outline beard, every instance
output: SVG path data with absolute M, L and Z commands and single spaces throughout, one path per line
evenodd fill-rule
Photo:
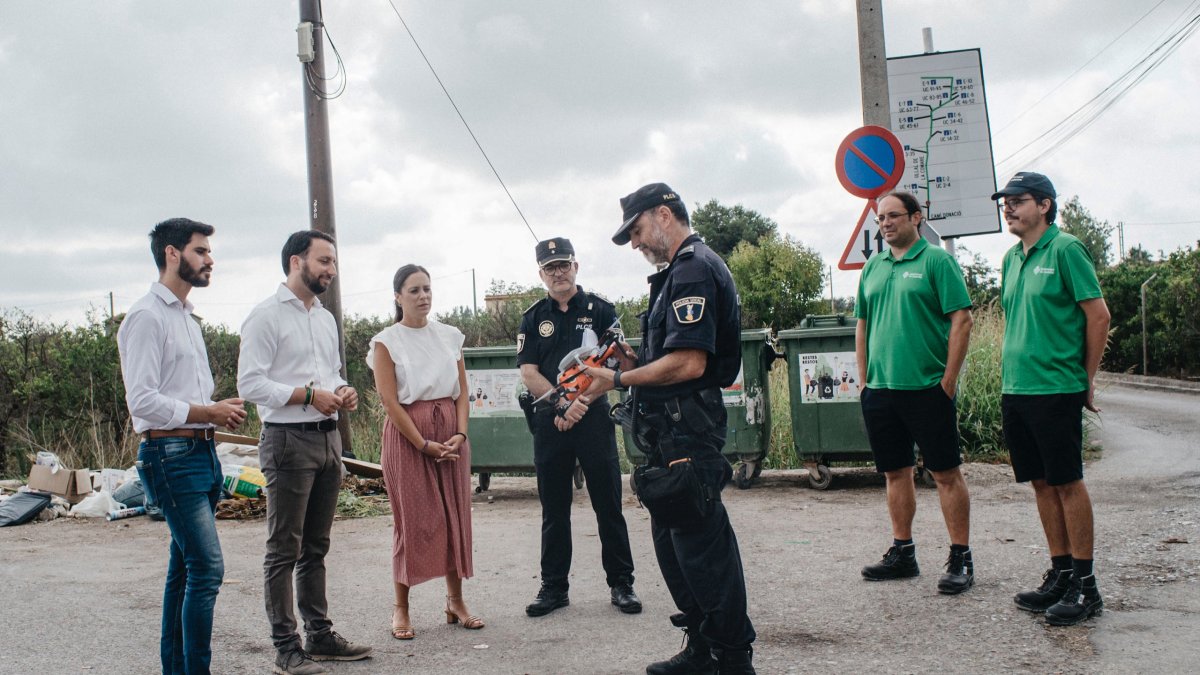
M 186 257 L 180 256 L 180 262 L 179 275 L 181 279 L 194 287 L 204 287 L 208 286 L 210 282 L 210 278 L 202 275 L 206 273 L 211 274 L 212 266 L 203 266 L 198 269 L 190 265 Z
M 304 264 L 301 269 L 301 282 L 315 295 L 319 295 L 326 291 L 332 282 L 332 278 L 324 282 L 320 276 L 310 276 L 307 264 Z
M 648 235 L 640 248 L 642 254 L 648 262 L 657 267 L 664 265 L 670 262 L 667 258 L 669 250 L 670 244 L 665 234 L 661 230 L 657 229 Z

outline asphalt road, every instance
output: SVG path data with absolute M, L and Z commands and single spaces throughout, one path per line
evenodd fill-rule
M 1054 629 L 1011 604 L 1013 593 L 1038 584 L 1048 560 L 1030 489 L 1013 484 L 1005 466 L 967 465 L 978 585 L 960 597 L 939 596 L 935 587 L 948 547 L 934 490 L 921 489 L 915 531 L 922 577 L 898 582 L 868 583 L 859 579 L 860 566 L 876 561 L 890 542 L 881 479 L 863 470 L 840 470 L 828 491 L 807 489 L 800 472 L 767 472 L 755 488 L 725 492 L 745 560 L 752 618 L 758 631 L 755 661 L 760 673 L 821 672 L 1195 672 L 1200 653 L 1200 435 L 1197 426 L 1200 397 L 1111 387 L 1100 394 L 1103 451 L 1086 472 L 1097 515 L 1097 574 L 1106 602 L 1105 614 L 1083 626 Z M 399 642 L 390 638 L 390 517 L 338 521 L 329 562 L 331 616 L 341 634 L 376 646 L 368 661 L 329 665 L 331 673 L 641 673 L 647 663 L 678 651 L 681 636 L 665 619 L 673 610 L 653 559 L 647 515 L 627 496 L 626 505 L 644 614 L 624 616 L 609 604 L 592 516 L 582 493 L 575 499 L 575 554 L 570 607 L 535 620 L 522 612 L 537 590 L 539 512 L 533 479 L 498 478 L 474 506 L 476 577 L 465 584 L 470 608 L 489 623 L 481 632 L 446 625 L 440 612 L 445 588 L 437 580 L 414 588 L 412 603 L 417 640 Z M 0 643 L 0 673 L 156 673 L 160 597 L 166 562 L 166 527 L 145 519 L 79 522 L 64 520 L 0 530 L 0 588 L 4 589 Z M 262 601 L 263 521 L 220 523 L 227 573 L 216 611 L 214 673 L 270 672 L 272 654 Z

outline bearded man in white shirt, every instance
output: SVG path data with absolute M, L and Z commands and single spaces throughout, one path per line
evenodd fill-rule
M 224 478 L 214 448 L 214 426 L 234 429 L 246 419 L 242 401 L 236 397 L 213 403 L 214 383 L 200 327 L 192 315 L 194 306 L 186 299 L 192 288 L 209 286 L 213 264 L 209 239 L 215 228 L 183 217 L 160 222 L 150 233 L 150 248 L 160 275 L 147 294 L 136 302 L 127 313 L 117 333 L 126 399 L 135 432 L 141 436 L 137 465 L 148 503 L 158 504 L 167 522 L 171 536 L 161 624 L 160 654 L 163 673 L 205 674 L 210 672 L 213 611 L 225 570 L 215 523 L 214 512 Z
M 326 672 L 314 661 L 363 659 L 370 655 L 372 647 L 349 642 L 333 631 L 328 614 L 325 561 L 342 477 L 342 444 L 337 428 L 338 410 L 356 410 L 359 395 L 341 376 L 338 328 L 332 315 L 316 297 L 325 291 L 337 274 L 335 241 L 330 235 L 313 229 L 292 233 L 282 249 L 282 265 L 287 279 L 249 314 L 242 327 L 238 375 L 238 393 L 257 406 L 263 425 L 259 448 L 260 465 L 267 480 L 267 550 L 264 563 L 265 603 L 276 652 L 275 673 L 303 675 Z M 293 605 L 297 604 L 307 638 L 302 647 Z

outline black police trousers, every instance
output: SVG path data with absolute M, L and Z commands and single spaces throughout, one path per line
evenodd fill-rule
M 684 624 L 691 630 L 697 630 L 714 648 L 744 650 L 755 640 L 756 634 L 747 613 L 747 596 L 738 543 L 723 503 L 717 499 L 710 514 L 692 527 L 671 529 L 660 525 L 652 518 L 651 529 L 657 560 L 665 582 L 677 607 L 686 617 Z M 714 429 L 699 435 L 677 428 L 669 433 L 669 439 L 657 445 L 664 463 L 690 456 L 702 480 L 718 495 L 732 476 L 732 469 L 721 453 L 727 434 L 724 406 L 717 412 L 720 422 Z
M 582 470 L 593 510 L 596 514 L 603 566 L 609 587 L 623 582 L 632 584 L 634 569 L 626 522 L 621 511 L 622 488 L 614 427 L 607 414 L 607 406 L 593 406 L 580 422 L 564 433 L 554 427 L 552 411 L 538 412 L 534 419 L 534 457 L 539 497 L 542 508 L 541 577 L 543 584 L 559 590 L 567 591 L 572 554 L 571 523 L 570 517 L 574 491 L 574 471 L 577 459 Z

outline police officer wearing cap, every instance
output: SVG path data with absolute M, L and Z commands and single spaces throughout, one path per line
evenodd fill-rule
M 610 388 L 631 388 L 636 424 L 649 428 L 654 439 L 647 453 L 650 463 L 662 467 L 690 461 L 708 498 L 704 514 L 685 524 L 668 527 L 652 512 L 652 535 L 660 569 L 680 613 L 670 617 L 673 624 L 685 630 L 687 641 L 684 650 L 667 660 L 648 665 L 648 675 L 695 673 L 753 673 L 751 644 L 757 635 L 747 614 L 746 590 L 738 545 L 726 511 L 720 501 L 720 492 L 732 476 L 732 468 L 721 452 L 727 433 L 727 416 L 720 389 L 733 383 L 741 367 L 739 299 L 730 273 L 723 260 L 691 232 L 686 207 L 676 192 L 663 183 L 648 184 L 620 200 L 624 221 L 612 239 L 618 245 L 630 244 L 661 270 L 650 276 L 650 310 L 641 316 L 644 341 L 639 355 L 623 352 L 619 369 L 589 368 L 595 379 L 586 394 L 594 398 Z
M 542 506 L 541 587 L 534 602 L 526 607 L 528 616 L 542 616 L 569 604 L 568 583 L 572 552 L 570 513 L 576 462 L 581 466 L 598 526 L 602 559 L 613 605 L 626 614 L 640 613 L 643 605 L 633 590 L 634 569 L 626 522 L 621 511 L 622 489 L 614 428 L 608 418 L 608 403 L 604 396 L 580 397 L 561 413 L 551 405 L 539 404 L 531 419 L 539 497 Z M 615 307 L 606 299 L 575 284 L 579 266 L 570 240 L 555 237 L 538 243 L 535 249 L 540 276 L 549 294 L 524 311 L 517 338 L 517 360 L 526 389 L 537 398 L 554 388 L 561 360 L 576 347 L 596 345 L 601 334 L 617 321 Z

